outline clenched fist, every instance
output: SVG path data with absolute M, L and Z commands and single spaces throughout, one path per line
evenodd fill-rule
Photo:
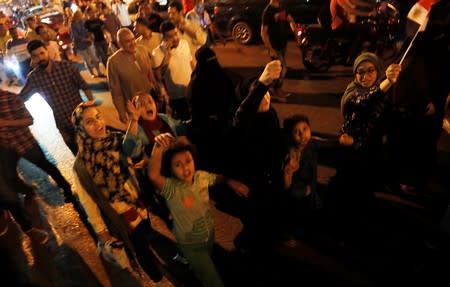
M 280 60 L 273 60 L 266 65 L 264 70 L 259 79 L 260 82 L 267 86 L 268 86 L 274 81 L 280 78 L 282 70 L 282 65 Z

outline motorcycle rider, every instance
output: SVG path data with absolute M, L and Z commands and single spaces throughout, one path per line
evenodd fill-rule
M 377 15 L 376 4 L 374 0 L 330 0 L 331 28 L 334 34 L 339 34 L 344 33 L 347 35 L 356 35 L 355 39 L 351 45 L 348 54 L 347 63 L 351 63 L 356 56 L 361 43 L 367 32 L 364 26 L 356 24 L 356 17 L 373 17 Z
M 356 16 L 363 17 L 372 17 L 376 15 L 375 4 L 373 1 L 355 0 L 330 0 L 331 26 L 332 30 L 336 30 L 344 24 L 348 22 L 354 24 L 356 21 Z

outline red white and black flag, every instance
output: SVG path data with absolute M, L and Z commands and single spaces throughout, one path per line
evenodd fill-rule
M 417 36 L 420 32 L 424 31 L 426 27 L 428 22 L 429 14 L 434 4 L 441 0 L 420 0 L 412 6 L 407 16 L 406 31 L 406 35 L 410 40 L 408 47 L 404 53 L 399 63 L 401 64 L 410 50 Z
M 412 37 L 417 33 L 425 30 L 428 20 L 429 14 L 431 10 L 433 4 L 439 2 L 439 0 L 419 0 L 410 10 L 407 16 L 406 32 L 407 36 Z

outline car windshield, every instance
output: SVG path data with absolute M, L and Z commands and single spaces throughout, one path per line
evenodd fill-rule
M 43 6 L 35 6 L 30 8 L 26 10 L 25 9 L 24 16 L 28 16 L 42 11 L 43 10 Z

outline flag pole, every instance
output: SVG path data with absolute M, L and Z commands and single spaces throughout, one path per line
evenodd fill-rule
M 417 31 L 409 44 L 409 45 L 402 57 L 399 63 L 400 66 L 404 60 L 405 59 L 407 54 L 411 48 L 417 36 L 421 30 L 422 27 L 420 27 Z

